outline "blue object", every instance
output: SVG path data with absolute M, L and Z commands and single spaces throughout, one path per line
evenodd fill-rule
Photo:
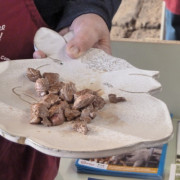
M 75 164 L 77 168 L 77 172 L 81 173 L 94 174 L 99 175 L 116 176 L 122 177 L 137 178 L 147 179 L 156 180 L 161 180 L 163 179 L 164 167 L 166 155 L 167 148 L 167 144 L 164 144 L 162 147 L 162 151 L 159 162 L 158 169 L 157 173 L 150 173 L 132 172 L 120 171 L 104 169 L 95 167 L 88 165 L 86 165 L 79 163 L 80 158 L 79 160 L 78 158 Z M 88 180 L 90 180 L 89 178 Z M 93 180 L 92 178 L 91 180 Z
M 165 14 L 166 18 L 165 27 L 165 40 L 180 40 L 180 15 L 172 14 L 174 13 L 170 12 L 166 7 Z

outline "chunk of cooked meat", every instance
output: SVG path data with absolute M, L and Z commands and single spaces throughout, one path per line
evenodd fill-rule
M 52 126 L 52 124 L 50 120 L 46 117 L 47 118 L 42 118 L 44 119 L 40 122 L 45 126 Z
M 59 74 L 58 73 L 54 73 L 46 72 L 43 74 L 43 78 L 47 79 L 49 83 L 49 86 L 53 86 L 59 82 Z
M 57 96 L 60 92 L 60 91 L 64 85 L 64 83 L 63 82 L 59 82 L 49 88 L 48 91 L 49 94 L 53 93 L 51 94 L 57 94 Z
M 73 105 L 73 109 L 80 109 L 86 107 L 91 104 L 94 100 L 95 99 L 95 95 L 89 94 L 87 93 L 78 97 L 77 98 L 74 103 Z
M 46 95 L 49 88 L 49 83 L 47 79 L 43 78 L 39 78 L 38 80 L 37 78 L 35 85 L 35 89 L 38 95 L 42 97 L 42 96 Z
M 60 91 L 60 88 L 57 86 L 51 86 L 48 90 L 49 95 L 50 94 L 53 94 L 58 95 Z
M 88 116 L 86 117 L 81 117 L 81 121 L 85 121 L 86 123 L 90 123 L 92 119 L 90 118 L 92 117 Z
M 90 111 L 89 117 L 90 116 L 93 120 L 96 116 L 96 113 L 94 108 L 92 104 L 89 105 L 89 106 L 84 109 L 86 109 Z
M 84 89 L 77 92 L 76 88 L 74 83 L 70 82 L 66 83 L 59 81 L 59 73 L 53 73 L 45 72 L 41 77 L 40 71 L 32 68 L 28 68 L 27 76 L 30 80 L 35 82 L 35 89 L 39 96 L 44 97 L 37 103 L 32 105 L 31 113 L 32 117 L 30 123 L 35 124 L 39 124 L 41 123 L 46 126 L 51 126 L 60 125 L 64 123 L 65 121 L 69 121 L 73 120 L 74 124 L 73 129 L 80 133 L 87 134 L 88 130 L 87 123 L 90 123 L 92 119 L 96 118 L 96 111 L 104 107 L 105 103 L 104 99 L 98 95 L 98 91 L 94 91 L 89 89 Z
M 32 82 L 36 82 L 37 79 L 42 77 L 40 71 L 36 69 L 30 68 L 28 68 L 26 74 L 26 75 L 30 81 L 31 79 Z
M 75 121 L 73 127 L 74 130 L 85 135 L 89 132 L 88 131 L 87 122 L 85 121 Z
M 89 89 L 84 89 L 80 91 L 77 91 L 74 95 L 74 96 L 75 101 L 78 97 L 87 93 L 90 94 L 97 95 L 97 92 Z
M 66 108 L 64 112 L 64 114 L 67 120 L 68 121 L 72 120 L 79 116 L 80 116 L 81 112 L 78 110 L 67 108 Z
M 66 108 L 70 108 L 70 105 L 65 101 L 61 101 L 60 104 L 62 110 L 65 110 Z
M 63 112 L 62 108 L 60 104 L 56 104 L 58 105 L 52 105 L 54 106 L 50 107 L 49 112 L 49 117 L 51 117 L 55 114 L 60 113 L 58 112 Z
M 39 118 L 47 117 L 49 115 L 48 111 L 47 106 L 42 103 L 36 103 L 31 106 L 31 110 L 32 116 L 41 117 Z
M 40 124 L 42 119 L 38 117 L 34 116 L 32 116 L 32 119 L 30 121 L 31 124 Z
M 111 103 L 116 103 L 125 101 L 127 100 L 123 97 L 118 97 L 114 94 L 109 94 L 108 96 L 110 104 Z
M 51 121 L 54 126 L 63 124 L 65 120 L 64 114 L 62 109 L 58 109 L 60 110 L 58 112 L 53 114 L 50 119 L 51 119 Z
M 103 98 L 99 96 L 95 96 L 94 100 L 92 104 L 93 104 L 95 110 L 99 110 L 103 108 L 106 103 L 104 99 Z
M 82 121 L 87 121 L 85 122 L 90 123 L 92 119 L 91 120 L 90 114 L 90 110 L 88 109 L 83 109 L 81 114 L 80 119 Z
M 33 104 L 31 108 L 31 110 L 32 120 L 30 122 L 34 124 L 37 124 L 41 122 L 42 123 L 46 126 L 50 126 L 52 125 L 50 121 L 48 119 L 49 114 L 48 111 L 47 106 L 42 103 L 35 103 L 37 104 Z M 34 121 L 37 120 L 36 122 Z
M 51 106 L 56 104 L 60 102 L 59 96 L 57 95 L 52 94 L 48 94 L 47 96 L 46 94 L 40 102 L 46 105 L 48 109 L 49 108 L 51 107 Z
M 75 91 L 76 93 L 76 88 L 74 83 L 70 82 L 68 83 L 66 83 L 62 88 L 60 92 L 60 95 L 62 99 L 68 102 L 72 102 L 74 97 Z

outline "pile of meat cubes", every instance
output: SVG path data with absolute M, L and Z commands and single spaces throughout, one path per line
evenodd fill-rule
M 32 117 L 30 123 L 33 124 L 42 124 L 46 126 L 55 126 L 60 125 L 67 121 L 73 121 L 73 129 L 78 132 L 85 134 L 87 134 L 88 130 L 87 124 L 91 122 L 96 116 L 97 111 L 103 108 L 105 104 L 105 100 L 100 96 L 98 95 L 98 91 L 94 91 L 89 89 L 85 89 L 78 91 L 77 90 L 74 83 L 72 82 L 65 83 L 59 80 L 59 74 L 57 73 L 46 72 L 41 75 L 40 71 L 32 68 L 28 68 L 26 74 L 29 79 L 35 83 L 35 89 L 37 93 L 41 98 L 39 102 L 32 105 L 31 110 L 31 115 Z M 127 100 L 123 97 L 118 97 L 114 94 L 109 94 L 108 97 L 110 103 L 117 103 Z
M 46 126 L 53 126 L 60 125 L 67 121 L 73 121 L 73 129 L 78 132 L 85 134 L 87 134 L 88 130 L 87 124 L 91 122 L 96 116 L 96 112 L 104 107 L 106 101 L 101 97 L 99 96 L 97 92 L 89 89 L 84 89 L 78 92 L 73 82 L 65 83 L 59 80 L 59 74 L 57 73 L 46 72 L 41 75 L 40 71 L 32 68 L 28 68 L 26 74 L 29 79 L 35 83 L 35 89 L 38 95 L 38 96 L 42 97 L 40 101 L 32 105 L 31 109 L 31 113 L 32 117 L 30 123 L 33 124 L 42 124 Z

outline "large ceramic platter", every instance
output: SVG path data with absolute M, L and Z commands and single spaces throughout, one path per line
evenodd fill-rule
M 48 58 L 35 60 L 31 59 L 0 62 L 0 134 L 5 138 L 14 142 L 28 145 L 44 153 L 51 155 L 60 157 L 83 158 L 108 156 L 122 153 L 140 148 L 159 145 L 165 143 L 171 138 L 173 131 L 171 120 L 166 104 L 160 100 L 152 96 L 151 94 L 161 90 L 161 84 L 155 79 L 159 76 L 159 71 L 150 71 L 139 69 L 130 64 L 125 60 L 108 55 L 100 50 L 92 49 L 80 58 L 76 60 L 69 59 L 64 52 L 65 40 L 56 33 L 48 29 L 42 28 L 37 33 L 35 37 L 35 44 L 37 48 L 42 50 L 48 54 Z M 97 116 L 89 125 L 89 131 L 87 136 L 73 131 L 71 122 L 64 123 L 63 125 L 51 127 L 46 127 L 42 125 L 33 125 L 29 123 L 31 116 L 30 108 L 32 103 L 38 102 L 38 98 L 34 89 L 34 83 L 29 81 L 25 75 L 28 67 L 37 68 L 42 72 L 55 72 L 60 74 L 60 79 L 66 82 L 71 81 L 75 83 L 78 90 L 85 88 L 89 88 L 93 90 L 100 90 L 102 96 L 107 102 L 104 108 L 98 112 Z M 109 104 L 107 98 L 109 93 L 113 93 L 126 98 L 125 102 L 114 104 Z M 60 43 L 62 46 L 58 48 Z

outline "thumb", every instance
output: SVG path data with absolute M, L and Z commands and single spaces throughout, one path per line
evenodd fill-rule
M 90 37 L 86 36 L 88 35 L 82 32 L 78 32 L 80 33 L 75 34 L 73 38 L 67 43 L 66 47 L 66 51 L 67 55 L 74 59 L 78 58 L 82 55 L 93 46 L 96 42 L 95 43 L 96 39 L 95 37 L 88 38 Z

